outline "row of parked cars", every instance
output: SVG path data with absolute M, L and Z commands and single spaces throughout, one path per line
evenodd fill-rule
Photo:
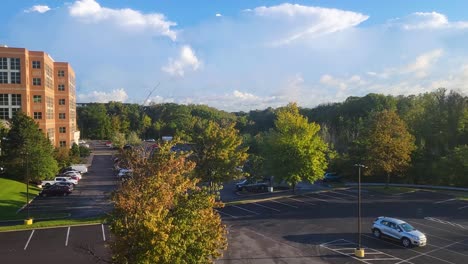
M 40 186 L 42 189 L 39 195 L 44 197 L 47 196 L 52 196 L 56 195 L 65 196 L 71 194 L 75 187 L 83 177 L 82 174 L 87 173 L 87 165 L 72 165 L 72 166 L 65 168 L 61 170 L 59 175 L 56 176 L 53 180 L 49 180 L 41 181 Z

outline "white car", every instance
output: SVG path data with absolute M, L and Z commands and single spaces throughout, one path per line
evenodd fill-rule
M 78 178 L 80 181 L 82 178 L 81 172 L 80 174 L 78 171 L 68 171 L 66 172 L 65 172 L 61 175 L 70 177 L 73 176 L 74 176 Z
M 427 243 L 427 239 L 425 235 L 421 232 L 417 230 L 409 224 L 399 219 L 381 216 L 376 219 L 373 224 L 372 231 L 374 237 L 379 238 L 385 236 L 395 239 L 401 242 L 404 247 L 419 246 L 425 246 Z

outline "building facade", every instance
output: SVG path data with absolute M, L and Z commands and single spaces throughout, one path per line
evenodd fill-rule
M 79 132 L 76 126 L 76 105 L 75 74 L 71 66 L 65 62 L 55 62 L 47 53 L 40 51 L 29 51 L 24 48 L 12 48 L 4 46 L 0 46 L 0 119 L 7 120 L 11 119 L 16 112 L 21 110 L 36 121 L 41 129 L 48 137 L 54 146 L 59 147 L 70 147 L 74 143 L 78 144 Z

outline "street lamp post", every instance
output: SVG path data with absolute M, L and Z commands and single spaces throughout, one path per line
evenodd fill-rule
M 29 156 L 27 151 L 26 156 L 26 177 L 27 195 L 27 202 L 26 206 L 27 210 L 27 219 L 30 219 L 29 202 Z
M 360 164 L 356 164 L 353 166 L 358 167 L 358 247 L 355 251 L 355 256 L 363 258 L 365 254 L 363 247 L 362 249 L 361 238 L 361 168 L 368 168 L 364 165 Z

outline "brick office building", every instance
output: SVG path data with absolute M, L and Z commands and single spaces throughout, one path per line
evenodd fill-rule
M 70 147 L 74 142 L 78 144 L 79 134 L 76 125 L 76 105 L 75 74 L 71 66 L 66 62 L 55 62 L 47 53 L 40 51 L 29 51 L 24 48 L 12 48 L 5 46 L 0 46 L 0 119 L 7 120 L 11 119 L 16 111 L 21 110 L 34 119 L 38 124 L 40 128 L 49 138 L 54 146 Z

